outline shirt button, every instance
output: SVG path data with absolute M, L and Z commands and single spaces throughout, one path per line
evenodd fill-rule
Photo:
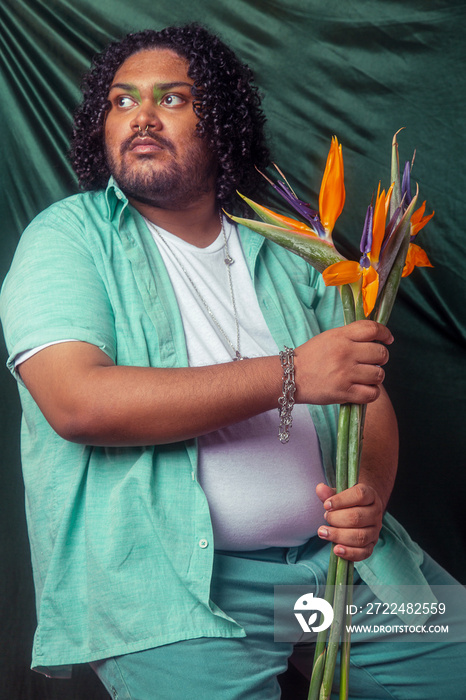
M 201 539 L 200 541 L 199 539 L 199 544 L 200 548 L 204 548 L 203 549 L 208 547 L 208 541 L 205 539 Z

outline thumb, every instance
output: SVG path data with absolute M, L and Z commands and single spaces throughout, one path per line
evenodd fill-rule
M 321 481 L 316 487 L 316 494 L 323 504 L 326 500 L 332 496 L 336 494 L 336 489 L 329 486 Z

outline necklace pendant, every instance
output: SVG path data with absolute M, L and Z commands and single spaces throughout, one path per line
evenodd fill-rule
M 240 352 L 237 349 L 235 355 L 235 356 L 233 359 L 233 361 L 238 361 L 246 359 L 250 359 L 249 358 L 242 356 Z
M 234 261 L 229 254 L 230 253 L 227 253 L 224 259 L 224 261 L 225 265 L 229 266 L 233 264 L 234 262 Z

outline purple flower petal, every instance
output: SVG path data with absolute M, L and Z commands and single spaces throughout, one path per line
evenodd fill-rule
M 411 171 L 411 165 L 409 161 L 406 161 L 403 173 L 401 191 L 402 199 L 404 202 L 404 210 L 408 207 L 412 200 L 411 189 L 410 177 Z
M 370 252 L 372 245 L 372 236 L 373 214 L 373 206 L 370 204 L 367 210 L 361 239 L 360 248 L 361 253 L 366 254 Z
M 325 238 L 325 231 L 320 221 L 318 212 L 314 210 L 305 202 L 297 198 L 288 185 L 278 180 L 277 183 L 272 185 L 275 190 L 284 198 L 287 203 L 291 206 L 305 219 L 311 224 L 311 226 L 321 238 Z

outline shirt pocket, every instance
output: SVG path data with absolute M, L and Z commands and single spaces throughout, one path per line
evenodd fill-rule
M 294 281 L 294 286 L 296 294 L 301 303 L 308 309 L 313 309 L 314 302 L 316 295 L 316 290 L 304 282 Z

